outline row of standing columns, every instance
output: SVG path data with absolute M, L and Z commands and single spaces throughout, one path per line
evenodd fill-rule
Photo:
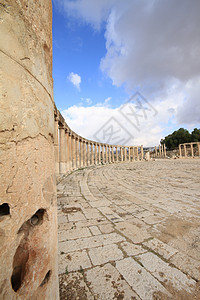
M 188 157 L 190 155 L 192 157 L 196 156 L 200 156 L 200 142 L 192 142 L 194 143 L 189 143 L 179 144 L 179 154 L 180 158 L 184 157 Z M 194 145 L 196 149 L 197 146 L 197 151 L 194 152 Z
M 162 145 L 159 145 L 158 149 L 156 145 L 155 147 L 154 156 L 159 158 L 163 158 L 167 157 L 166 148 L 165 144 L 160 144 Z
M 75 133 L 64 123 L 62 118 L 62 122 L 60 122 L 59 118 L 55 117 L 55 143 L 54 141 L 55 149 L 56 173 L 59 174 L 64 174 L 70 170 L 74 170 L 79 168 L 93 165 L 97 165 L 111 163 L 123 162 L 137 160 L 143 160 L 144 153 L 143 150 L 143 146 L 130 146 L 112 145 L 100 143 L 93 141 L 88 140 L 83 138 Z

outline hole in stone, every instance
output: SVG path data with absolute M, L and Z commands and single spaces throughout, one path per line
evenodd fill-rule
M 41 287 L 49 281 L 51 274 L 52 273 L 50 269 L 46 274 L 45 277 L 40 285 Z
M 10 208 L 8 204 L 9 203 L 4 203 L 0 205 L 0 217 L 5 215 L 9 215 L 10 213 Z
M 25 232 L 23 233 L 27 233 L 27 235 L 28 235 L 30 228 L 35 226 L 38 225 L 42 224 L 44 217 L 45 213 L 47 216 L 45 209 L 40 209 L 38 210 L 37 210 L 35 214 L 28 220 L 22 224 L 22 225 L 18 231 L 18 233 Z
M 17 249 L 13 260 L 13 272 L 11 277 L 11 281 L 12 287 L 16 293 L 21 286 L 25 275 L 25 267 L 28 260 L 29 254 L 29 253 L 26 246 L 26 242 L 24 243 L 22 242 Z
M 30 224 L 33 226 L 41 224 L 43 220 L 43 218 L 45 211 L 44 209 L 39 209 L 30 219 Z

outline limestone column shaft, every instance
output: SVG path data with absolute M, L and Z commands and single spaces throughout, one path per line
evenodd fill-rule
M 115 147 L 116 151 L 116 162 L 118 162 L 118 146 Z
M 165 143 L 164 145 L 164 156 L 166 159 L 167 156 Z
M 105 162 L 107 165 L 108 161 L 108 149 L 106 144 L 105 146 Z
M 109 144 L 108 147 L 108 162 L 111 163 L 111 150 Z
M 143 145 L 141 145 L 141 160 L 143 160 L 144 154 Z
M 97 159 L 97 144 L 95 142 L 95 165 L 97 165 L 98 164 Z
M 182 146 L 183 145 L 179 144 L 179 156 L 182 157 Z
M 127 149 L 128 148 L 124 147 L 124 161 L 127 161 Z
M 187 151 L 185 143 L 184 146 L 184 156 L 187 157 Z
M 93 147 L 93 143 L 91 143 L 91 165 L 95 164 L 94 163 L 94 154 Z
M 66 145 L 65 136 L 65 128 L 63 127 L 59 127 L 60 144 L 59 161 L 59 173 L 61 174 L 65 174 L 66 172 L 66 148 L 65 150 Z
M 80 157 L 79 166 L 82 167 L 83 165 L 83 147 L 82 140 L 80 140 Z
M 128 160 L 131 161 L 131 149 L 132 148 L 128 147 Z
M 111 146 L 112 154 L 112 163 L 114 163 L 115 162 L 114 157 L 114 151 L 113 146 Z
M 80 167 L 79 166 L 79 140 L 77 137 L 76 142 L 76 168 Z
M 192 143 L 190 144 L 191 150 L 191 156 L 194 157 L 194 155 L 193 144 Z
M 55 119 L 54 128 L 54 145 L 55 161 L 55 173 L 58 174 L 59 174 L 59 145 L 58 130 L 58 121 L 59 120 Z
M 123 160 L 123 150 L 121 146 L 120 149 L 121 163 Z
M 83 141 L 83 165 L 86 166 L 87 166 L 87 162 L 86 159 L 87 155 L 86 150 L 86 141 Z
M 87 162 L 87 166 L 90 166 L 90 150 L 89 143 L 87 140 L 86 145 L 86 149 L 87 153 L 86 158 Z
M 161 146 L 159 144 L 159 157 L 161 157 Z
M 66 157 L 66 171 L 69 171 L 69 159 L 70 157 L 69 154 L 70 156 L 69 151 L 70 151 L 69 148 L 69 133 L 67 130 L 65 133 L 66 147 L 65 146 Z
M 75 140 L 74 136 L 71 136 L 71 146 L 72 160 L 72 169 L 75 169 L 76 165 L 75 164 Z
M 137 161 L 139 159 L 138 146 L 136 148 L 136 153 Z
M 102 162 L 104 165 L 104 145 L 101 145 L 102 151 Z
M 98 163 L 101 164 L 101 147 L 99 143 L 98 148 Z
M 69 152 L 69 170 L 72 170 L 72 137 L 70 131 L 69 133 L 68 140 L 69 148 L 68 146 Z

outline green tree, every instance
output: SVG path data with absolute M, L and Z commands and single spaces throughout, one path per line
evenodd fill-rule
M 194 141 L 195 142 L 200 141 L 200 129 L 195 128 L 192 132 L 191 135 L 189 131 L 183 128 L 181 128 L 176 131 L 175 131 L 171 134 L 170 134 L 163 139 L 161 140 L 161 144 L 165 144 L 167 148 L 168 149 L 170 150 L 176 148 L 180 144 L 192 142 Z
M 191 133 L 191 138 L 192 142 L 200 142 L 200 129 L 194 128 L 194 129 Z

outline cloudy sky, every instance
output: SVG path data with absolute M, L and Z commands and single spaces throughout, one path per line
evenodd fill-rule
M 137 145 L 151 146 L 158 145 L 161 138 L 181 127 L 191 130 L 195 127 L 200 128 L 200 0 L 194 0 L 79 0 L 75 1 L 63 0 L 53 0 L 53 62 L 54 96 L 56 104 L 65 118 L 69 126 L 76 132 L 86 138 L 118 144 Z

